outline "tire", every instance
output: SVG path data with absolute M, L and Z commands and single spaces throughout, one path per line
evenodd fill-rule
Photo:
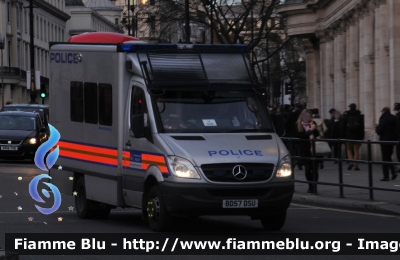
M 272 214 L 274 215 L 269 215 L 261 217 L 261 222 L 264 228 L 265 229 L 269 231 L 277 231 L 281 229 L 284 226 L 286 218 L 286 210 L 283 210 L 283 211 Z
M 93 209 L 94 207 L 94 202 L 86 198 L 86 194 L 84 176 L 81 176 L 78 180 L 76 184 L 76 188 L 75 191 L 77 192 L 77 196 L 75 196 L 75 204 L 77 213 L 79 218 L 84 219 L 89 219 L 93 217 L 95 212 Z
M 171 215 L 167 210 L 165 204 L 158 186 L 154 185 L 147 194 L 147 198 L 146 203 L 143 208 L 147 217 L 148 223 L 152 230 L 158 232 L 165 231 L 169 230 L 171 226 L 173 221 L 173 217 Z

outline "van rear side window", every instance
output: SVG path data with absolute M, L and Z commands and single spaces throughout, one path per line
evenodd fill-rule
M 101 83 L 81 82 L 71 81 L 70 86 L 70 113 L 71 121 L 84 123 L 98 124 L 108 126 L 112 126 L 112 84 Z
M 98 84 L 94 83 L 85 82 L 84 85 L 84 118 L 86 123 L 98 124 L 98 109 L 97 98 L 98 100 L 97 93 L 97 85 Z
M 99 123 L 100 125 L 104 125 L 111 126 L 112 124 L 112 88 L 111 84 L 107 84 L 99 83 Z
M 78 82 L 72 81 L 70 84 L 70 113 L 71 121 L 79 122 L 83 122 L 83 84 L 82 82 Z

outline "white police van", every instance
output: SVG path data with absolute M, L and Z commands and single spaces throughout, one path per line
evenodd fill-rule
M 275 133 L 263 101 L 264 89 L 260 87 L 248 59 L 245 45 L 193 45 L 147 44 L 129 36 L 111 33 L 87 33 L 70 38 L 68 43 L 51 43 L 50 62 L 51 73 L 49 94 L 52 111 L 49 122 L 61 133 L 59 159 L 50 171 L 53 183 L 65 194 L 75 194 L 76 208 L 79 218 L 106 218 L 113 207 L 131 207 L 141 209 L 144 218 L 155 232 L 169 229 L 174 216 L 234 215 L 247 215 L 254 219 L 260 219 L 266 230 L 279 230 L 284 224 L 287 210 L 293 195 L 293 182 L 291 161 L 287 149 Z

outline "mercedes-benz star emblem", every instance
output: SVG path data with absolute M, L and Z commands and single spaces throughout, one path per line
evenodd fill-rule
M 245 167 L 241 165 L 237 165 L 232 169 L 232 173 L 235 179 L 236 178 L 238 180 L 242 180 L 246 178 L 247 174 L 247 171 Z

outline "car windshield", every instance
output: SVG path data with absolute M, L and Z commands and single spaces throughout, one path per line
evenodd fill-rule
M 35 112 L 39 113 L 40 116 L 42 120 L 43 121 L 45 117 L 44 115 L 45 113 L 43 108 L 25 107 L 5 107 L 1 110 L 6 111 L 16 111 L 31 112 Z
M 32 131 L 36 130 L 36 124 L 35 117 L 19 116 L 15 115 L 15 116 L 6 115 L 8 116 L 0 116 L 0 130 L 23 130 Z
M 226 91 L 200 92 L 168 91 L 164 94 L 153 98 L 154 106 L 156 110 L 164 132 L 169 133 L 181 133 L 226 132 L 273 132 L 273 128 L 261 100 L 262 96 L 252 91 Z

